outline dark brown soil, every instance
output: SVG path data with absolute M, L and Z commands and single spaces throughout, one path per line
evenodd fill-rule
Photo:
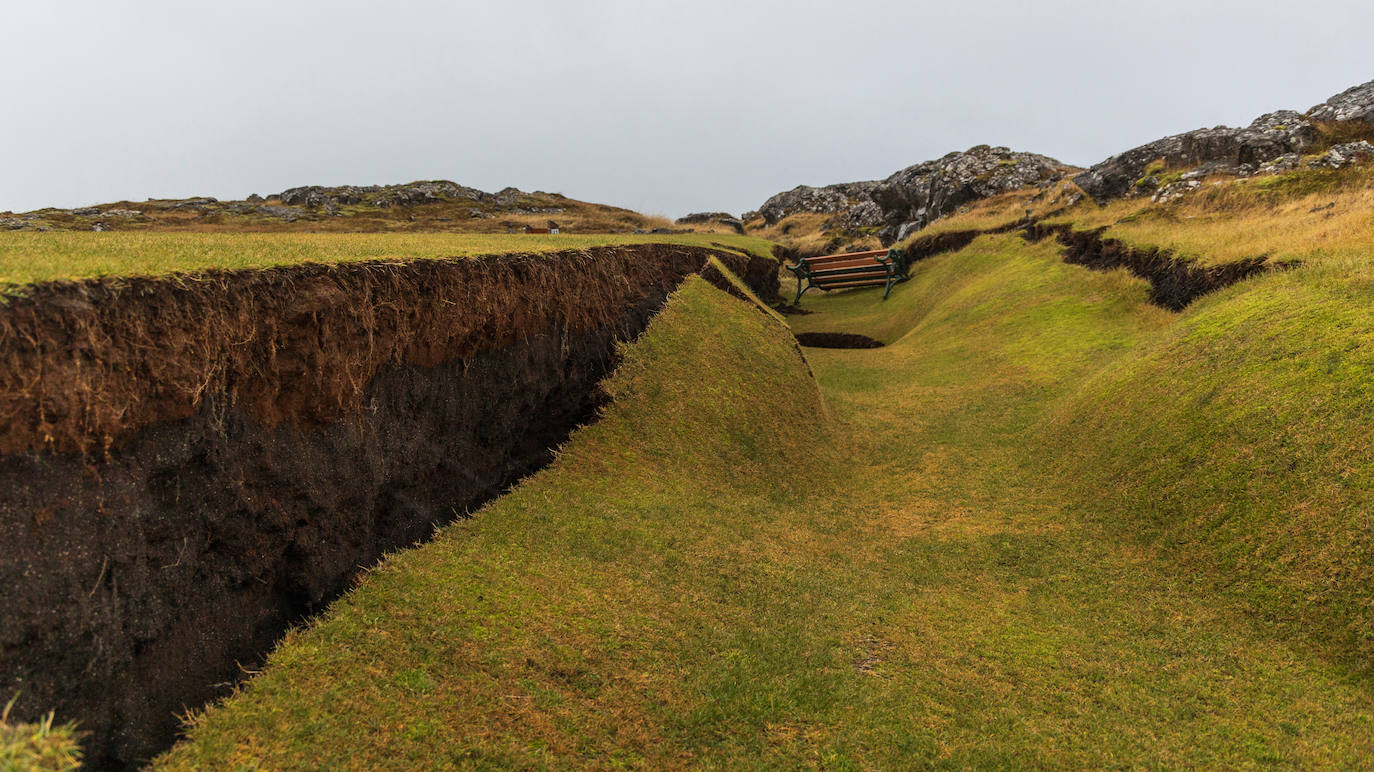
M 32 720 L 51 710 L 90 733 L 85 745 L 92 767 L 127 768 L 150 758 L 174 739 L 178 715 L 226 692 L 290 626 L 335 597 L 387 550 L 428 538 L 435 526 L 464 515 L 542 465 L 575 426 L 592 418 L 602 398 L 596 384 L 614 367 L 616 344 L 637 336 L 671 290 L 713 254 L 748 277 L 748 261 L 738 255 L 682 247 L 649 246 L 541 256 L 298 267 L 162 279 L 38 286 L 1 313 L 0 545 L 0 695 L 21 694 L 14 718 Z
M 984 231 L 977 230 L 947 232 L 916 238 L 905 249 L 908 261 L 912 263 L 948 252 L 957 251 L 963 249 L 979 236 L 984 235 Z
M 1077 231 L 1066 225 L 1049 225 L 1034 223 L 1023 229 L 1023 235 L 1029 240 L 1038 241 L 1052 236 L 1065 246 L 1065 261 L 1097 270 L 1127 269 L 1133 274 L 1150 282 L 1150 302 L 1178 312 L 1198 297 L 1263 272 L 1291 267 L 1290 263 L 1272 263 L 1264 256 L 1215 265 L 1201 265 L 1178 257 L 1169 250 L 1155 248 L 1136 249 L 1118 240 L 1103 237 L 1104 228 L 1091 231 Z
M 860 334 L 833 332 L 802 332 L 795 335 L 799 344 L 805 347 L 839 349 L 871 349 L 885 346 L 882 342 Z

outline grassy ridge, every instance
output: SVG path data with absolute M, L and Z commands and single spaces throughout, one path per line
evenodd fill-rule
M 606 386 L 616 400 L 602 421 L 577 433 L 554 465 L 423 549 L 398 554 L 373 572 L 313 628 L 292 634 L 241 698 L 200 718 L 191 741 L 160 761 L 165 768 L 220 766 L 392 768 L 536 765 L 560 758 L 676 765 L 697 746 L 710 747 L 730 737 L 752 744 L 773 700 L 812 702 L 827 682 L 832 653 L 797 634 L 804 597 L 773 594 L 778 577 L 822 591 L 788 556 L 824 516 L 805 514 L 806 489 L 784 472 L 787 458 L 830 458 L 826 410 L 785 328 L 775 320 L 693 278 L 675 295 Z M 758 696 L 750 687 L 763 658 L 781 647 L 817 671 L 810 681 Z
M 1175 560 L 1234 589 L 1257 616 L 1293 635 L 1321 644 L 1358 671 L 1374 671 L 1374 610 L 1369 589 L 1374 586 L 1374 450 L 1369 441 L 1374 429 L 1374 266 L 1364 264 L 1329 264 L 1261 278 L 1202 301 L 1164 333 L 1086 382 L 1058 412 L 1049 433 L 1051 442 L 1065 449 L 1062 476 L 1072 481 L 1078 509 L 1164 544 Z
M 609 245 L 666 243 L 709 247 L 716 244 L 771 257 L 772 244 L 761 239 L 731 234 L 681 234 L 659 235 L 607 234 L 590 235 L 456 234 L 427 233 L 407 234 L 207 233 L 128 232 L 103 233 L 75 232 L 27 233 L 0 233 L 0 287 L 62 279 L 77 279 L 101 276 L 145 276 L 216 269 L 258 268 L 299 263 L 455 257 L 522 252 L 538 253 Z

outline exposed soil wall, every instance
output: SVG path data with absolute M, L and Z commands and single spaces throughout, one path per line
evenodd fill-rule
M 864 335 L 854 333 L 832 332 L 802 332 L 795 335 L 797 342 L 803 347 L 841 349 L 865 349 L 876 348 L 885 346 L 882 342 Z
M 684 247 L 643 246 L 537 256 L 308 266 L 174 278 L 43 285 L 0 311 L 0 584 L 0 698 L 21 692 L 14 717 L 29 720 L 51 710 L 91 732 L 85 744 L 92 765 L 118 769 L 146 760 L 173 740 L 179 714 L 221 694 L 293 623 L 339 594 L 357 572 L 388 550 L 418 541 L 549 461 L 552 449 L 601 404 L 596 384 L 614 366 L 616 345 L 640 333 L 670 291 L 714 254 L 767 295 L 763 269 L 740 255 Z
M 1125 268 L 1135 275 L 1151 282 L 1150 301 L 1155 304 L 1179 312 L 1198 297 L 1225 287 L 1262 272 L 1289 267 L 1286 263 L 1272 263 L 1262 256 L 1223 264 L 1203 265 L 1179 258 L 1169 250 L 1156 248 L 1138 249 L 1118 240 L 1103 237 L 1104 228 L 1088 231 L 1077 231 L 1066 225 L 1049 225 L 1037 223 L 1025 226 L 1023 233 L 1027 239 L 1037 241 L 1053 236 L 1065 246 L 1065 261 L 1098 270 Z

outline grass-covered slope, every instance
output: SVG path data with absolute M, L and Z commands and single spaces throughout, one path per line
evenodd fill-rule
M 0 287 L 55 280 L 81 279 L 102 276 L 150 276 L 215 269 L 258 268 L 312 262 L 330 263 L 370 260 L 436 258 L 516 253 L 542 253 L 599 246 L 641 244 L 674 244 L 708 247 L 718 246 L 766 257 L 772 256 L 772 244 L 761 239 L 731 234 L 656 234 L 536 235 L 412 233 L 177 233 L 153 232 L 81 233 L 73 232 L 0 232 Z
M 1374 264 L 1353 262 L 1315 266 L 1256 279 L 1199 302 L 1183 317 L 1086 381 L 1059 409 L 1048 432 L 1052 442 L 1065 450 L 1061 472 L 1080 510 L 1164 546 L 1168 554 L 1192 571 L 1231 588 L 1263 622 L 1319 644 L 1367 677 L 1374 672 L 1374 444 Z
M 601 421 L 575 434 L 554 465 L 424 548 L 398 554 L 372 572 L 313 627 L 290 635 L 243 695 L 199 718 L 190 741 L 160 761 L 164 767 L 440 768 L 454 764 L 510 766 L 622 762 L 673 765 L 706 750 L 757 746 L 765 722 L 782 705 L 822 701 L 833 679 L 834 651 L 806 635 L 813 609 L 837 603 L 836 593 L 804 568 L 814 559 L 803 547 L 847 528 L 804 503 L 831 483 L 825 474 L 807 485 L 788 472 L 789 460 L 830 469 L 834 443 L 819 392 L 784 326 L 760 311 L 693 278 L 677 293 L 605 386 L 615 400 Z M 775 688 L 760 693 L 752 684 L 772 682 Z M 811 674 L 792 683 L 788 671 Z
M 1368 565 L 1369 491 L 1358 470 L 1373 396 L 1358 385 L 1360 325 L 1370 326 L 1367 305 L 1348 302 L 1364 281 L 1357 276 L 1292 272 L 1237 286 L 1179 316 L 1146 304 L 1146 285 L 1122 272 L 1098 273 L 1063 264 L 1056 246 L 1008 236 L 982 238 L 963 251 L 922 262 L 884 305 L 873 292 L 845 292 L 806 303 L 815 314 L 790 318 L 798 329 L 859 331 L 888 341 L 883 350 L 807 352 L 833 409 L 852 424 L 865 470 L 855 480 L 877 523 L 885 523 L 881 577 L 870 583 L 889 675 L 902 691 L 889 697 L 893 724 L 930 743 L 910 745 L 908 760 L 952 762 L 957 766 L 1142 766 L 1359 765 L 1374 751 L 1374 705 L 1353 634 L 1374 624 L 1361 565 Z M 1259 326 L 1282 297 L 1314 301 L 1303 322 Z M 1271 623 L 1275 615 L 1307 623 L 1314 637 Z M 1297 452 L 1312 466 L 1276 478 Z M 1214 413 L 1189 396 L 1216 391 Z M 1303 371 L 1334 365 L 1342 375 L 1325 379 Z M 1225 527 L 1201 528 L 1228 513 L 1237 519 Z M 1283 349 L 1311 347 L 1290 365 Z M 1265 447 L 1289 447 L 1288 457 L 1268 455 Z M 1331 497 L 1343 470 L 1348 489 Z
M 884 304 L 869 290 L 807 299 L 813 315 L 789 317 L 797 330 L 861 332 L 886 341 L 885 349 L 806 351 L 825 401 L 777 321 L 694 280 L 677 295 L 607 386 L 616 398 L 602 421 L 576 435 L 555 465 L 425 548 L 394 556 L 310 629 L 293 634 L 241 696 L 199 718 L 190 740 L 159 761 L 166 767 L 498 767 L 773 768 L 1362 766 L 1374 752 L 1374 699 L 1352 631 L 1369 626 L 1368 592 L 1360 589 L 1369 496 L 1361 447 L 1370 400 L 1360 379 L 1364 281 L 1350 272 L 1295 271 L 1236 286 L 1177 315 L 1148 304 L 1143 281 L 1064 264 L 1054 243 L 988 235 L 960 252 L 924 260 Z M 1275 616 L 1325 631 L 1310 636 Z M 1290 356 L 1301 336 L 1313 353 Z M 1310 312 L 1281 306 L 1296 296 Z

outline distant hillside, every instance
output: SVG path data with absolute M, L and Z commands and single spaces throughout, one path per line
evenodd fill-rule
M 687 232 L 687 228 L 674 228 L 668 219 L 644 215 L 627 209 L 575 200 L 558 193 L 525 192 L 509 187 L 493 194 L 449 181 L 439 180 L 380 186 L 297 187 L 264 197 L 255 194 L 243 200 L 223 201 L 208 197 L 119 202 L 74 209 L 47 208 L 20 214 L 0 213 L 0 230 L 120 230 L 154 230 L 220 232 L 435 232 L 502 233 L 555 226 L 565 233 Z M 692 231 L 717 230 L 708 224 L 695 224 Z

